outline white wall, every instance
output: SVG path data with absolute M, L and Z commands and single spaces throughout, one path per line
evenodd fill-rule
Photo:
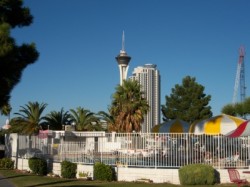
M 117 177 L 118 181 L 126 181 L 131 182 L 135 181 L 139 179 L 147 179 L 151 180 L 155 183 L 165 183 L 180 184 L 179 177 L 178 169 L 163 169 L 157 168 L 159 169 L 151 168 L 137 168 L 121 167 L 117 167 L 116 169 L 117 173 Z M 79 172 L 89 172 L 91 177 L 93 178 L 93 165 L 88 165 L 78 164 L 77 167 L 77 179 L 79 176 Z M 220 169 L 216 170 L 220 173 L 220 182 L 223 183 L 230 183 L 230 181 L 228 173 L 226 169 Z M 23 159 L 19 158 L 18 160 L 18 164 L 17 169 L 30 171 L 29 167 L 28 166 L 28 159 Z M 53 174 L 55 174 L 61 176 L 61 164 L 59 163 L 53 163 Z M 250 169 L 238 169 L 241 178 L 244 178 L 250 181 L 250 174 L 245 174 L 242 172 Z
M 165 183 L 180 184 L 179 178 L 178 169 L 165 169 L 145 168 L 131 168 L 123 167 L 119 167 L 117 168 L 118 176 L 118 181 L 135 181 L 139 179 L 148 179 L 154 182 L 155 183 Z
M 79 172 L 82 172 L 87 173 L 88 172 L 89 173 L 89 177 L 93 178 L 93 166 L 92 165 L 88 165 L 78 164 L 77 167 L 77 176 L 75 177 L 79 178 Z

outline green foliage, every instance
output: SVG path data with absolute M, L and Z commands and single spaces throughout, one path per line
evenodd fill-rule
M 191 124 L 192 123 L 201 120 L 206 119 L 212 116 L 211 108 L 209 105 L 210 99 L 211 101 L 211 96 L 204 93 L 204 87 L 196 82 L 196 79 L 189 76 L 186 77 L 182 79 L 182 85 L 175 84 L 175 88 L 172 88 L 172 92 L 170 96 L 166 96 L 166 104 L 162 106 L 162 112 L 164 117 L 163 120 L 167 121 L 175 119 L 180 119 L 185 121 Z
M 25 134 L 32 135 L 30 134 L 38 133 L 39 129 L 41 129 L 41 125 L 42 127 L 44 117 L 42 115 L 43 112 L 47 106 L 48 105 L 44 103 L 32 102 L 27 102 L 29 103 L 24 106 L 19 107 L 21 108 L 18 113 L 14 113 L 19 117 L 13 118 L 10 122 L 11 126 L 10 130 L 12 131 L 16 131 L 16 133 Z
M 229 104 L 225 105 L 222 109 L 221 112 L 228 115 L 235 116 L 237 115 L 235 109 L 234 104 Z
M 30 13 L 29 8 L 25 7 L 23 7 L 23 1 L 21 0 L 15 0 L 17 1 L 9 0 L 2 0 L 0 4 L 0 23 L 5 22 L 10 24 L 13 28 L 17 26 L 19 27 L 31 25 L 33 18 L 31 14 Z
M 243 117 L 245 115 L 244 104 L 243 102 L 239 103 L 236 103 L 234 106 L 235 110 L 237 114 L 238 115 Z
M 250 114 L 250 97 L 247 97 L 244 102 L 244 114 Z
M 8 103 L 4 105 L 3 105 L 1 109 L 1 115 L 9 116 L 12 109 L 11 105 Z
M 63 161 L 61 164 L 61 176 L 64 178 L 76 178 L 77 168 L 77 164 L 67 161 Z
M 60 111 L 52 111 L 44 117 L 44 118 L 46 122 L 45 124 L 46 128 L 47 128 L 49 124 L 49 129 L 52 130 L 63 130 L 62 125 L 69 124 L 70 122 L 70 115 L 67 110 L 65 113 L 63 108 L 62 107 Z
M 5 150 L 0 150 L 0 159 L 1 159 L 5 157 Z
M 221 110 L 222 113 L 229 115 L 235 116 L 239 116 L 245 118 L 245 116 L 250 114 L 250 97 L 246 98 L 243 102 L 234 103 L 232 104 L 228 104 L 224 106 L 223 107 Z
M 77 107 L 77 109 L 76 110 L 72 109 L 70 109 L 72 121 L 74 121 L 76 124 L 76 130 L 79 131 L 99 131 L 103 130 L 99 122 L 99 120 L 97 116 L 92 112 L 89 110 L 85 109 L 81 107 Z
M 14 169 L 14 161 L 13 161 L 9 158 L 4 158 L 0 159 L 0 168 L 5 169 Z
M 32 157 L 34 158 L 30 158 L 28 161 L 29 168 L 30 168 L 33 173 L 40 175 L 46 175 L 47 173 L 47 164 L 46 160 L 40 158 Z
M 79 172 L 79 177 L 89 177 L 91 175 L 89 174 L 91 173 L 87 172 L 81 171 L 83 172 Z
M 5 143 L 5 131 L 6 130 L 2 129 L 0 131 L 0 144 L 4 145 Z
M 0 81 L 0 89 L 1 87 L 0 96 L 0 110 L 2 111 L 4 106 L 7 106 L 10 102 L 10 94 L 14 87 L 17 85 L 21 78 L 23 70 L 29 65 L 34 63 L 38 58 L 39 54 L 36 49 L 35 44 L 31 43 L 32 44 L 23 44 L 19 46 L 16 44 L 15 39 L 10 36 L 11 30 L 18 26 L 19 27 L 27 26 L 31 24 L 33 18 L 30 13 L 29 8 L 23 6 L 23 0 L 17 0 L 16 1 L 10 0 L 2 0 L 0 3 L 0 76 L 1 74 Z
M 102 163 L 98 162 L 97 161 L 94 165 L 94 179 L 97 180 L 108 181 L 112 181 L 116 179 L 116 175 L 114 169 L 113 170 L 112 166 L 106 165 Z
M 115 120 L 114 116 L 110 114 L 110 109 L 108 109 L 109 111 L 107 112 L 103 111 L 99 111 L 98 113 L 99 119 L 105 121 L 107 124 L 107 129 L 103 129 L 105 130 L 108 130 L 109 132 L 116 131 L 116 129 L 111 128 L 114 127 L 115 127 Z
M 144 94 L 141 90 L 141 86 L 138 81 L 132 80 L 128 79 L 130 80 L 124 80 L 122 85 L 118 85 L 116 88 L 116 92 L 112 95 L 112 103 L 109 109 L 111 116 L 113 116 L 113 120 L 115 120 L 115 123 L 110 123 L 109 126 L 109 131 L 124 132 L 132 132 L 134 131 L 139 132 L 141 129 L 141 124 L 144 120 L 144 116 L 149 110 L 149 106 L 146 99 Z
M 181 185 L 212 185 L 219 182 L 219 175 L 217 171 L 211 166 L 210 165 L 198 164 L 190 164 L 192 165 L 187 165 L 180 168 L 179 171 L 179 177 Z

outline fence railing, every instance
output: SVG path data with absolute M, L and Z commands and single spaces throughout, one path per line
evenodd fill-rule
M 75 132 L 52 131 L 42 136 L 28 136 L 13 134 L 6 136 L 6 148 L 8 156 L 23 158 L 29 158 L 35 156 L 53 160 L 55 162 L 59 162 L 66 160 L 73 162 L 87 164 L 92 164 L 98 161 L 102 162 L 106 164 L 133 167 L 153 167 L 157 168 L 164 167 L 180 167 L 184 165 L 196 163 L 209 164 L 216 168 L 241 167 L 248 167 L 250 150 L 250 141 L 249 137 L 234 138 L 230 138 L 216 134 L 212 135 L 207 135 L 201 134 L 199 135 L 183 133 L 178 134 L 164 133 L 121 133 L 87 132 Z

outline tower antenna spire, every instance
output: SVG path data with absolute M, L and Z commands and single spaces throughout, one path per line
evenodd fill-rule
M 121 52 L 125 52 L 125 34 L 123 29 L 122 40 L 122 48 Z

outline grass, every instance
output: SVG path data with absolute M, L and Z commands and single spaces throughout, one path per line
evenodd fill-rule
M 39 176 L 27 173 L 23 173 L 19 171 L 15 170 L 6 170 L 0 169 L 0 174 L 7 178 L 11 182 L 18 187 L 118 187 L 116 186 L 125 187 L 178 187 L 181 185 L 165 184 L 167 183 L 161 184 L 148 183 L 126 182 L 114 182 L 92 181 L 87 181 L 83 180 L 71 179 L 56 178 L 44 176 Z M 235 187 L 234 183 L 225 185 L 216 185 L 214 186 L 227 187 Z M 208 185 L 202 185 L 202 187 L 208 187 Z M 193 187 L 190 185 L 186 187 Z M 195 187 L 200 187 L 197 185 L 195 185 Z

